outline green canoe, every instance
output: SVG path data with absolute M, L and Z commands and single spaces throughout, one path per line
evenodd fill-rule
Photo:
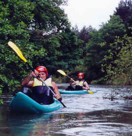
M 59 92 L 62 94 L 93 94 L 93 92 L 92 91 L 82 90 L 69 90 L 59 89 Z

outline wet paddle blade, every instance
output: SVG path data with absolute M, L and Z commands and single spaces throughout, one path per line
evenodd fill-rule
M 90 90 L 88 90 L 89 95 L 90 94 L 94 94 L 95 93 Z
M 64 76 L 68 76 L 67 75 L 63 70 L 57 70 L 57 72 L 58 72 Z
M 8 44 L 15 52 L 24 62 L 27 62 L 26 58 L 24 57 L 21 51 L 16 45 L 17 44 L 12 43 L 14 42 L 9 41 Z

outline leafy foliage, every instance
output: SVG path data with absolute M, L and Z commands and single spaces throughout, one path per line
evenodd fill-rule
M 20 87 L 20 83 L 23 77 L 27 75 L 29 71 L 28 67 L 24 64 L 14 52 L 9 48 L 7 44 L 9 40 L 15 42 L 21 50 L 28 61 L 34 67 L 41 65 L 45 65 L 48 69 L 50 74 L 54 75 L 60 83 L 64 78 L 57 74 L 56 69 L 64 69 L 66 73 L 75 77 L 78 71 L 84 71 L 86 74 L 86 78 L 88 82 L 96 83 L 119 84 L 131 84 L 131 72 L 132 58 L 131 60 L 132 52 L 132 23 L 131 25 L 132 17 L 132 7 L 131 0 L 121 1 L 114 14 L 110 16 L 110 20 L 106 23 L 101 25 L 101 27 L 98 31 L 89 26 L 88 28 L 84 27 L 80 30 L 77 29 L 77 26 L 71 29 L 67 16 L 64 12 L 60 5 L 66 4 L 67 0 L 11 0 L 0 1 L 0 46 L 1 51 L 0 54 L 0 93 L 5 92 L 13 92 L 16 88 Z
M 127 33 L 130 37 L 132 34 L 132 1 L 130 0 L 122 1 L 124 0 L 120 1 L 119 5 L 116 9 L 115 13 L 113 14 L 118 15 L 119 15 L 121 19 L 122 19 L 127 31 Z

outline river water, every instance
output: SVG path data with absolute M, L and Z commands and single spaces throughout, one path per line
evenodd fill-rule
M 4 106 L 0 106 L 0 136 L 132 136 L 132 91 L 131 86 L 115 86 L 93 85 L 89 86 L 94 93 L 95 94 L 72 95 L 66 94 L 62 95 L 63 99 L 63 102 L 67 107 L 51 113 L 43 114 L 26 115 L 22 114 L 16 115 L 10 113 L 8 106 L 12 97 L 9 95 L 3 95 L 3 98 L 6 98 Z M 58 85 L 60 89 L 66 85 Z

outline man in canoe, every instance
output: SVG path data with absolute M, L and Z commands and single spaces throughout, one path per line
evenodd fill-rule
M 35 68 L 34 72 L 32 72 L 25 78 L 24 79 L 22 82 L 22 86 L 31 87 L 32 89 L 32 95 L 31 97 L 36 101 L 39 103 L 48 105 L 49 104 L 53 103 L 54 101 L 54 97 L 60 101 L 62 100 L 62 99 L 55 82 L 53 82 L 51 77 L 49 76 L 47 68 L 43 66 L 39 66 Z
M 90 88 L 88 84 L 84 79 L 84 73 L 83 72 L 79 72 L 77 76 L 78 80 L 74 81 L 71 77 L 70 83 L 70 87 L 69 85 L 68 88 L 65 90 L 89 90 Z

